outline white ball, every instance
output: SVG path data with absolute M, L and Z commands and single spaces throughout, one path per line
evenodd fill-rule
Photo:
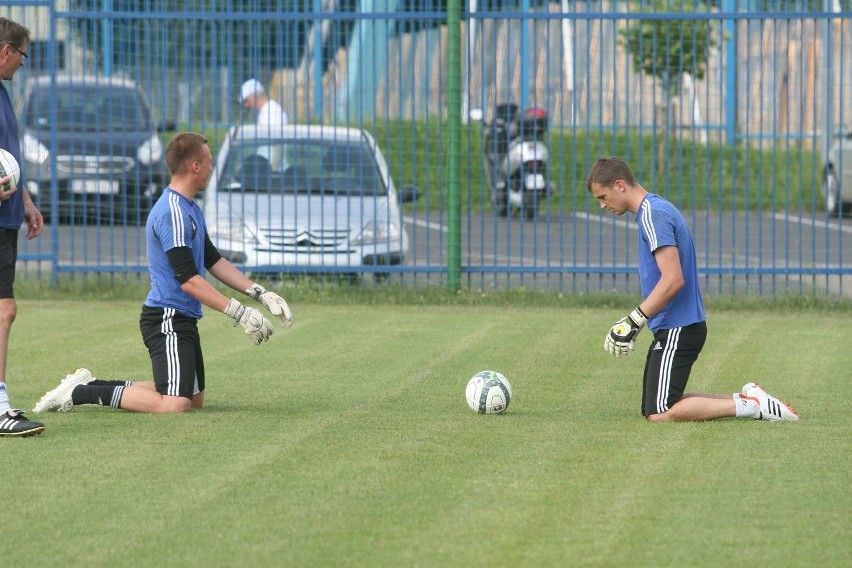
M 471 378 L 466 388 L 466 399 L 469 406 L 473 411 L 482 414 L 499 414 L 506 410 L 512 399 L 512 388 L 508 380 L 501 373 L 494 371 L 481 371 Z
M 9 152 L 3 149 L 0 149 L 0 179 L 11 174 L 12 178 L 11 185 L 7 184 L 1 188 L 4 192 L 17 187 L 20 178 L 20 167 L 14 156 Z

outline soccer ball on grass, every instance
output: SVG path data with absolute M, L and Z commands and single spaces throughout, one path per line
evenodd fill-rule
M 506 410 L 512 398 L 512 388 L 508 380 L 501 373 L 494 371 L 481 371 L 473 376 L 468 383 L 466 389 L 466 399 L 469 406 L 473 411 L 482 414 L 499 414 Z

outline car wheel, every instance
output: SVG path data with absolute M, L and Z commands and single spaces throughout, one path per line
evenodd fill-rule
M 823 190 L 825 202 L 825 209 L 828 214 L 832 216 L 837 215 L 840 202 L 839 189 L 837 178 L 833 170 L 828 170 L 825 174 L 823 182 Z

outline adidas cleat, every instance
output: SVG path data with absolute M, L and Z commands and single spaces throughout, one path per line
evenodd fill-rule
M 43 423 L 28 420 L 24 415 L 22 410 L 12 409 L 0 416 L 0 436 L 5 437 L 10 436 L 25 437 L 40 434 L 45 428 Z
M 74 388 L 80 385 L 85 385 L 95 379 L 87 369 L 77 369 L 75 373 L 67 375 L 57 387 L 46 393 L 36 405 L 32 411 L 37 413 L 50 411 L 67 412 L 71 411 L 73 407 L 72 395 Z
M 745 396 L 757 399 L 760 405 L 760 415 L 759 420 L 776 421 L 795 421 L 799 420 L 799 416 L 790 406 L 773 396 L 768 394 L 761 386 L 756 383 L 749 383 L 743 388 L 749 387 L 745 392 Z

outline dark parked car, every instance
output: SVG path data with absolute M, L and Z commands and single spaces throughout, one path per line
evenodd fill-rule
M 142 222 L 168 180 L 163 146 L 157 132 L 174 129 L 173 121 L 165 121 L 155 127 L 148 102 L 143 92 L 135 82 L 125 79 L 97 76 L 57 77 L 54 84 L 49 76 L 29 78 L 16 107 L 21 130 L 21 145 L 26 186 L 46 219 L 73 220 L 87 224 L 112 220 L 134 222 Z M 52 182 L 56 179 L 58 194 L 52 195 Z

